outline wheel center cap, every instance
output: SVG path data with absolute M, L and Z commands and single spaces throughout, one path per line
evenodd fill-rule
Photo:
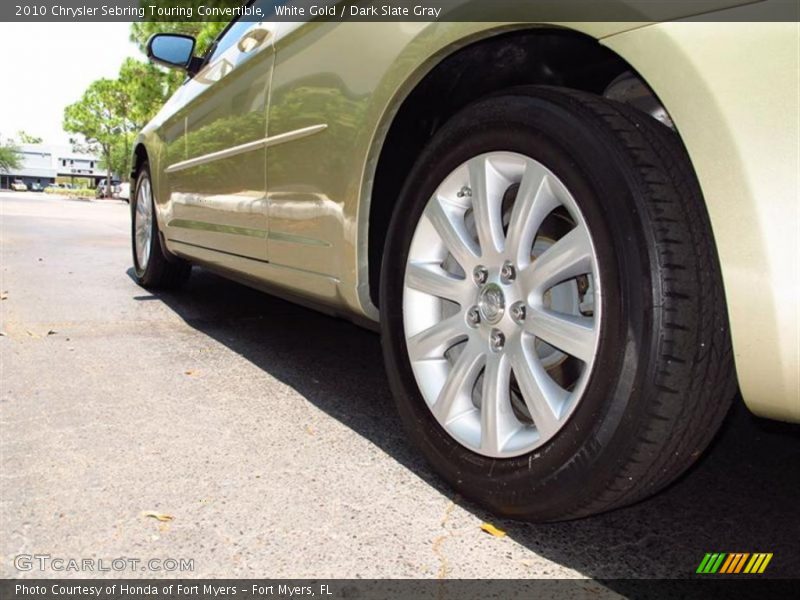
M 505 298 L 502 290 L 500 286 L 494 283 L 488 283 L 481 291 L 479 295 L 477 305 L 483 320 L 493 325 L 499 322 L 504 314 L 505 306 Z

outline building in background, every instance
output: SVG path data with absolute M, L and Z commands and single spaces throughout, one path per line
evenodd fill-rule
M 91 187 L 95 187 L 107 174 L 100 168 L 100 159 L 93 156 L 75 153 L 69 146 L 65 146 L 45 144 L 18 144 L 21 157 L 21 167 L 9 173 L 0 173 L 0 188 L 8 189 L 14 180 L 22 180 L 29 188 L 34 183 L 38 183 L 43 187 L 55 182 L 66 183 L 75 183 L 81 180 L 88 181 Z

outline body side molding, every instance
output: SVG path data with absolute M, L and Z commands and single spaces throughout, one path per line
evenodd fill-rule
M 222 150 L 175 163 L 165 168 L 165 173 L 172 173 L 231 157 L 244 153 L 298 139 L 323 131 L 327 128 L 327 124 L 318 124 L 307 127 L 264 138 Z

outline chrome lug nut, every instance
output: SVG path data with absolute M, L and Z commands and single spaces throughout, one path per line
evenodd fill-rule
M 515 280 L 516 276 L 516 270 L 514 266 L 508 261 L 506 261 L 503 266 L 500 273 L 502 282 L 505 283 L 509 283 Z
M 505 335 L 501 331 L 497 329 L 493 329 L 490 335 L 490 345 L 491 349 L 495 352 L 499 352 L 503 349 L 505 342 Z
M 512 318 L 515 322 L 520 323 L 524 321 L 526 317 L 526 308 L 524 302 L 518 302 L 511 306 L 510 313 Z
M 463 186 L 457 193 L 457 197 L 461 198 L 466 197 L 470 197 L 472 196 L 472 192 L 470 187 L 468 186 Z
M 476 307 L 472 307 L 467 314 L 467 321 L 470 326 L 475 327 L 479 326 L 481 319 L 479 309 Z
M 488 279 L 488 270 L 483 266 L 480 265 L 474 268 L 473 274 L 473 278 L 476 284 L 481 285 L 485 284 Z

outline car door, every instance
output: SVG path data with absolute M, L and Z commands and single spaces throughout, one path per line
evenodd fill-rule
M 275 34 L 275 63 L 270 95 L 269 134 L 272 139 L 282 138 L 290 141 L 269 146 L 267 153 L 270 264 L 277 267 L 273 282 L 290 289 L 293 293 L 328 303 L 350 302 L 358 306 L 361 301 L 349 296 L 361 274 L 353 271 L 354 264 L 366 268 L 364 257 L 357 255 L 359 218 L 364 214 L 360 208 L 360 189 L 365 160 L 372 142 L 378 103 L 371 103 L 374 95 L 405 46 L 426 24 L 339 22 L 335 20 L 311 19 L 305 22 L 283 22 Z
M 183 108 L 177 117 L 184 120 L 184 159 L 166 166 L 172 210 L 167 230 L 171 240 L 181 242 L 184 253 L 193 254 L 192 247 L 214 250 L 229 255 L 265 260 L 267 244 L 266 177 L 266 156 L 267 114 L 270 82 L 274 59 L 271 23 L 241 21 L 233 22 L 217 41 L 204 68 L 185 84 Z M 274 0 L 258 0 L 254 5 L 264 7 L 264 12 L 274 4 Z

